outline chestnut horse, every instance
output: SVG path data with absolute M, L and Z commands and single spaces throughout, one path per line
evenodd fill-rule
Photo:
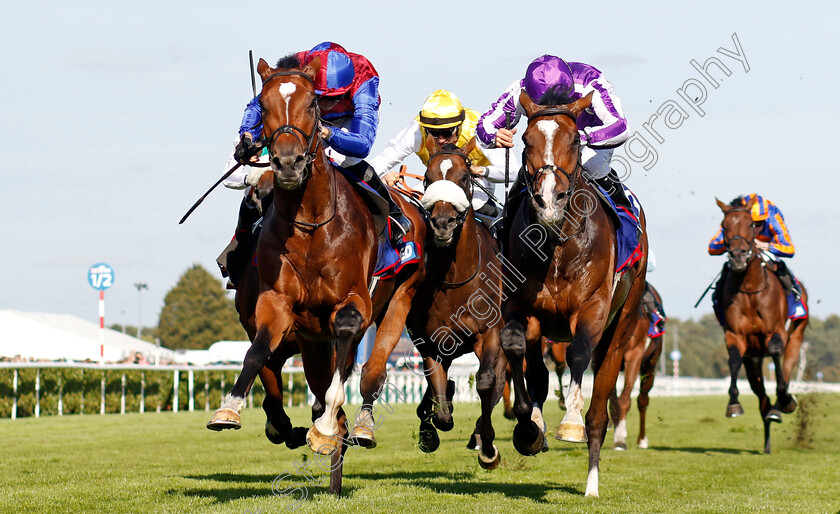
M 758 396 L 760 413 L 763 419 L 765 442 L 764 453 L 770 453 L 770 422 L 782 422 L 782 413 L 793 413 L 797 403 L 788 390 L 791 373 L 798 360 L 807 319 L 794 320 L 786 326 L 788 309 L 784 286 L 774 273 L 766 270 L 770 264 L 763 260 L 756 248 L 755 239 L 758 229 L 750 214 L 754 199 L 744 207 L 728 205 L 716 199 L 717 204 L 724 213 L 722 225 L 724 242 L 729 258 L 728 262 L 729 270 L 721 286 L 723 291 L 716 291 L 722 314 L 720 321 L 724 327 L 731 379 L 726 417 L 734 417 L 744 414 L 738 399 L 737 377 L 742 363 L 752 390 Z M 771 356 L 775 365 L 777 400 L 772 406 L 766 394 L 762 366 L 766 356 Z M 801 299 L 807 306 L 807 293 L 803 285 Z
M 246 354 L 241 374 L 207 426 L 212 429 L 239 428 L 244 400 L 258 373 L 262 373 L 267 392 L 273 399 L 264 403 L 271 427 L 294 439 L 295 434 L 284 413 L 271 416 L 281 395 L 277 373 L 287 357 L 300 350 L 308 386 L 316 399 L 313 409 L 313 424 L 304 437 L 310 448 L 322 456 L 332 455 L 330 492 L 340 493 L 342 455 L 349 440 L 342 406 L 345 400 L 345 384 L 354 361 L 356 346 L 371 323 L 378 322 L 376 348 L 395 346 L 408 311 L 415 285 L 422 277 L 422 267 L 405 270 L 397 279 L 382 281 L 373 300 L 369 291 L 372 285 L 379 236 L 374 218 L 361 195 L 329 161 L 321 138 L 319 110 L 313 82 L 321 63 L 319 58 L 302 68 L 288 57 L 276 70 L 261 59 L 257 68 L 264 84 L 260 96 L 263 113 L 262 143 L 268 148 L 272 182 L 273 203 L 266 214 L 256 251 L 258 287 L 247 286 L 242 292 L 251 296 L 238 301 L 241 319 L 254 328 L 252 345 Z M 419 213 L 402 200 L 398 200 L 414 226 L 407 237 L 415 241 L 425 240 L 425 228 Z
M 534 408 L 523 377 L 523 359 L 529 349 L 539 356 L 542 337 L 570 343 L 566 351 L 571 380 L 566 398 L 566 413 L 554 437 L 571 442 L 589 442 L 589 468 L 585 495 L 597 497 L 600 451 L 608 427 L 607 402 L 616 382 L 625 346 L 636 323 L 639 303 L 644 289 L 648 242 L 644 231 L 640 233 L 641 258 L 622 273 L 617 273 L 617 224 L 599 201 L 594 188 L 582 175 L 576 117 L 591 104 L 591 94 L 572 103 L 562 104 L 559 99 L 538 106 L 523 91 L 519 100 L 529 120 L 523 136 L 525 147 L 520 178 L 527 186 L 524 200 L 508 215 L 513 216 L 512 229 L 504 242 L 508 279 L 506 286 L 521 274 L 525 279 L 518 288 L 506 287 L 503 314 L 507 323 L 501 334 L 502 348 L 512 367 L 515 395 L 514 412 L 518 421 L 513 434 L 514 447 L 523 455 L 535 455 L 545 444 L 542 428 L 532 420 Z M 594 388 L 585 423 L 582 414 L 584 399 L 581 389 L 583 374 L 591 360 L 594 377 Z M 640 227 L 644 230 L 644 213 L 640 210 Z M 547 371 L 543 365 L 544 380 L 547 385 Z
M 627 450 L 626 440 L 627 434 L 626 418 L 631 405 L 631 395 L 636 379 L 640 377 L 640 384 L 637 405 L 640 417 L 637 444 L 640 449 L 648 449 L 649 443 L 646 433 L 646 411 L 649 404 L 649 393 L 653 386 L 655 373 L 663 348 L 664 331 L 654 337 L 649 337 L 652 313 L 657 310 L 657 303 L 661 306 L 661 296 L 649 282 L 640 306 L 636 325 L 625 351 L 623 360 L 624 374 L 624 385 L 621 395 L 617 396 L 614 390 L 610 402 L 610 412 L 615 429 L 613 448 L 617 450 Z M 664 319 L 664 313 L 660 312 L 657 314 Z
M 473 182 L 471 176 L 469 154 L 474 150 L 476 142 L 473 137 L 462 149 L 451 144 L 438 147 L 433 138 L 429 137 L 424 141 L 430 157 L 424 179 L 425 189 L 422 200 L 428 222 L 428 241 L 426 245 L 426 272 L 424 281 L 419 285 L 407 321 L 407 329 L 423 359 L 428 386 L 417 412 L 420 421 L 420 448 L 426 452 L 434 452 L 440 444 L 437 429 L 447 431 L 453 428 L 451 395 L 447 395 L 448 371 L 453 359 L 473 351 L 481 361 L 476 377 L 476 389 L 481 399 L 481 412 L 469 447 L 479 450 L 478 461 L 484 469 L 495 469 L 500 463 L 500 454 L 494 442 L 495 434 L 491 420 L 492 411 L 500 396 L 507 361 L 502 354 L 499 337 L 503 322 L 501 315 L 501 290 L 502 270 L 496 243 L 486 227 L 475 219 L 472 203 Z

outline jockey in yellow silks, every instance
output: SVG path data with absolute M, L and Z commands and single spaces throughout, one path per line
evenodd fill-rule
M 388 146 L 378 155 L 371 160 L 370 164 L 382 178 L 386 184 L 393 186 L 399 178 L 398 171 L 390 171 L 412 153 L 416 154 L 425 166 L 431 157 L 424 143 L 428 135 L 434 137 L 439 147 L 449 143 L 462 148 L 474 136 L 480 113 L 471 109 L 465 109 L 455 94 L 445 90 L 437 90 L 426 99 L 418 116 L 389 141 Z M 472 175 L 487 189 L 492 191 L 491 182 L 501 183 L 505 182 L 504 149 L 484 149 L 477 145 L 469 155 Z M 475 188 L 472 201 L 473 208 L 478 213 L 493 217 L 498 216 L 500 209 L 481 188 Z M 518 165 L 511 157 L 510 170 L 519 170 Z

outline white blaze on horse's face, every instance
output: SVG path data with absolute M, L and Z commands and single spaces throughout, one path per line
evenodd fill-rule
M 286 107 L 286 119 L 289 120 L 289 106 L 292 94 L 296 91 L 296 84 L 289 82 L 287 82 L 280 85 L 279 92 L 285 101 Z
M 554 137 L 559 127 L 558 123 L 553 120 L 541 120 L 536 122 L 536 126 L 545 138 L 544 154 L 543 158 L 546 166 L 554 166 L 554 160 L 553 149 Z M 542 215 L 548 219 L 552 219 L 557 215 L 557 211 L 555 201 L 555 195 L 556 179 L 553 173 L 547 173 L 542 183 L 540 194 L 545 204 L 545 209 Z
M 446 175 L 449 170 L 454 166 L 452 162 L 449 158 L 445 158 L 440 164 L 440 170 L 442 174 L 444 179 L 446 179 Z

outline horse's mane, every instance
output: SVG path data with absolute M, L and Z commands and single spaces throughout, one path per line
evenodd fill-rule
M 742 196 L 738 196 L 731 201 L 729 205 L 732 207 L 743 207 L 745 204 L 744 197 Z
M 571 97 L 571 91 L 560 86 L 556 85 L 549 88 L 546 92 L 537 102 L 538 105 L 547 106 L 565 105 L 570 103 L 574 100 Z
M 276 64 L 275 68 L 280 69 L 287 69 L 298 68 L 302 66 L 300 60 L 294 52 L 279 59 Z

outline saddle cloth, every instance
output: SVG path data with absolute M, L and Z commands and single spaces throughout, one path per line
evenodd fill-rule
M 640 246 L 639 237 L 641 233 L 641 228 L 639 220 L 640 204 L 637 198 L 625 185 L 621 184 L 631 204 L 631 209 L 616 206 L 609 194 L 602 188 L 593 182 L 591 185 L 599 190 L 599 195 L 604 205 L 618 221 L 617 235 L 617 258 L 616 273 L 623 273 L 639 260 L 643 255 Z

